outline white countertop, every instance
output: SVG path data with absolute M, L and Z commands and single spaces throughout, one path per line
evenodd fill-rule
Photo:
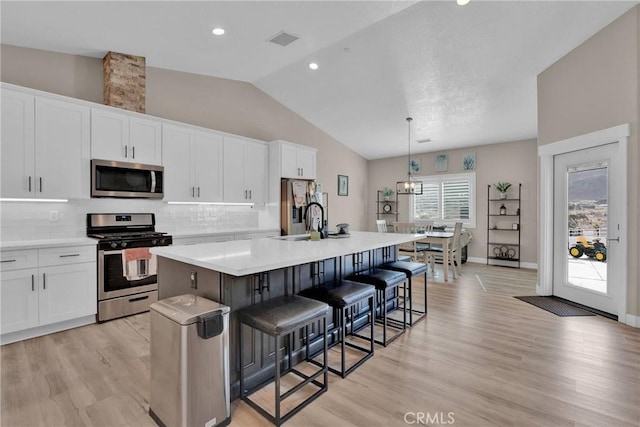
M 54 247 L 77 246 L 96 246 L 99 240 L 85 237 L 78 237 L 76 238 L 41 239 L 32 240 L 14 241 L 0 241 L 0 250 L 11 250 L 34 249 Z
M 248 240 L 208 243 L 188 246 L 162 247 L 151 248 L 151 252 L 159 256 L 235 276 L 240 276 L 258 273 L 312 262 L 407 242 L 420 239 L 420 235 L 370 232 L 352 232 L 350 238 L 332 239 L 325 239 L 318 241 L 288 241 L 275 238 L 264 238 Z

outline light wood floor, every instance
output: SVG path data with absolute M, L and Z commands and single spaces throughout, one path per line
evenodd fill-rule
M 601 317 L 559 317 L 515 299 L 512 295 L 534 295 L 535 271 L 492 267 L 468 263 L 463 266 L 463 276 L 450 283 L 443 283 L 440 277 L 429 278 L 429 316 L 386 348 L 376 347 L 376 355 L 344 380 L 330 374 L 329 391 L 289 421 L 288 426 L 379 426 L 438 425 L 439 420 L 459 426 L 640 426 L 640 331 Z M 147 415 L 149 395 L 149 315 L 143 314 L 98 325 L 93 325 L 1 347 L 1 426 L 153 426 L 153 422 Z M 232 406 L 233 426 L 266 426 L 271 425 L 245 404 L 234 402 Z

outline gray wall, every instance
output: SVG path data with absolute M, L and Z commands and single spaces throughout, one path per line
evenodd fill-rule
M 330 218 L 330 228 L 341 222 L 351 223 L 353 230 L 366 229 L 366 197 L 368 185 L 367 176 L 367 161 L 251 84 L 237 81 L 148 67 L 147 72 L 147 114 L 267 141 L 279 139 L 318 148 L 317 170 L 318 182 L 322 183 L 329 196 Z M 5 82 L 95 102 L 102 103 L 102 60 L 98 59 L 6 45 L 0 45 L 0 79 Z M 349 175 L 349 193 L 347 197 L 337 195 L 337 174 Z
M 639 180 L 640 148 L 638 128 L 640 121 L 640 6 L 636 6 L 543 72 L 538 77 L 538 144 L 542 145 L 626 123 L 631 123 L 631 134 L 628 149 L 628 205 L 627 209 L 628 223 L 628 259 L 627 265 L 628 296 L 627 314 L 640 315 L 640 265 L 638 261 L 640 252 L 640 229 L 639 225 L 640 201 Z

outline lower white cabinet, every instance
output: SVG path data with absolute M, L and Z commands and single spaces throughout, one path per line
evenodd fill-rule
M 39 290 L 36 284 L 38 273 L 36 268 L 27 269 L 12 271 L 3 271 L 1 280 L 0 329 L 0 333 L 4 334 L 38 326 L 39 318 L 38 312 Z
M 11 342 L 79 325 L 60 323 L 95 315 L 97 311 L 96 252 L 95 246 L 79 246 L 9 251 L 2 251 L 0 255 L 0 268 L 2 272 L 0 284 L 0 331 L 3 343 Z M 27 333 L 13 337 L 6 335 L 22 331 Z M 54 324 L 60 324 L 60 327 L 44 328 Z M 32 329 L 33 333 L 27 332 Z

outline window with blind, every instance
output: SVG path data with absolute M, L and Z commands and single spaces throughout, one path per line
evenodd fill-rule
M 432 220 L 438 224 L 452 225 L 456 222 L 463 222 L 465 228 L 476 228 L 475 205 L 475 173 L 465 173 L 463 174 L 453 174 L 417 177 L 414 178 L 423 182 L 423 194 L 411 196 L 410 209 L 410 216 L 412 221 L 427 220 Z

